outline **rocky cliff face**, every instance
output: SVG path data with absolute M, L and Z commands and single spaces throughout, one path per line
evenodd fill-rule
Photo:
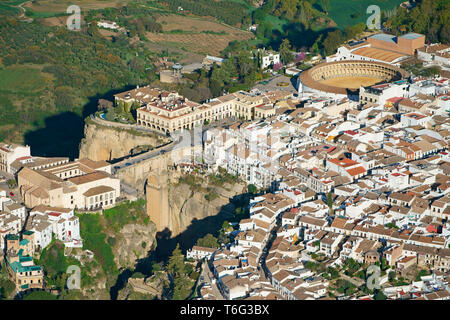
M 189 185 L 181 183 L 172 185 L 169 190 L 169 228 L 172 233 L 172 236 L 176 236 L 186 230 L 191 224 L 194 219 L 200 220 L 217 214 L 221 211 L 229 212 L 230 214 L 234 214 L 234 207 L 230 203 L 230 199 L 237 195 L 244 193 L 246 187 L 245 183 L 225 184 L 221 186 L 215 186 L 210 189 L 218 195 L 215 199 L 208 201 L 205 197 L 208 193 L 201 191 L 192 191 Z
M 167 273 L 163 271 L 158 271 L 151 276 L 147 278 L 132 278 L 128 279 L 127 285 L 119 291 L 118 296 L 118 300 L 151 300 L 155 298 L 161 299 L 165 292 L 165 287 L 167 288 L 170 284 L 169 278 Z
M 156 135 L 152 134 L 145 135 L 135 131 L 101 125 L 92 121 L 87 121 L 85 127 L 84 132 L 85 138 L 81 141 L 79 155 L 80 158 L 87 158 L 98 161 L 99 160 L 110 160 L 120 158 L 130 154 L 132 150 L 140 147 L 144 148 L 155 147 L 167 142 L 167 138 L 162 138 Z
M 90 247 L 92 252 L 88 254 L 88 250 L 77 249 L 71 250 L 67 254 L 72 256 L 81 262 L 82 272 L 81 294 L 84 299 L 110 299 L 112 296 L 112 290 L 120 284 L 123 278 L 122 273 L 127 270 L 134 270 L 140 261 L 146 257 L 156 244 L 155 240 L 156 230 L 154 223 L 145 218 L 145 212 L 144 207 L 141 212 L 136 213 L 135 208 L 131 208 L 128 213 L 136 215 L 137 219 L 131 223 L 127 223 L 119 228 L 111 225 L 109 221 L 101 217 L 98 225 L 101 229 L 100 233 L 104 233 L 106 242 L 112 251 L 114 262 L 119 271 L 119 275 L 110 273 L 104 268 L 102 254 L 105 252 L 103 248 L 100 255 L 94 248 Z
M 154 224 L 150 222 L 148 225 L 136 224 L 128 224 L 123 227 L 118 234 L 115 234 L 116 239 L 116 243 L 113 247 L 114 259 L 116 264 L 122 268 L 133 268 L 138 260 L 145 258 L 152 247 L 155 240 L 156 229 Z

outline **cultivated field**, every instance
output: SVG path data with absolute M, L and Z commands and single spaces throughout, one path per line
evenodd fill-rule
M 61 17 L 57 17 L 43 18 L 41 22 L 45 25 L 50 26 L 65 26 L 67 23 L 67 17 L 65 16 L 59 16 Z
M 25 6 L 25 7 L 37 12 L 48 12 L 59 13 L 66 12 L 67 8 L 71 5 L 76 5 L 80 6 L 81 10 L 103 9 L 109 7 L 114 7 L 120 4 L 126 3 L 128 1 L 120 0 L 40 0 L 33 2 L 29 1 Z
M 205 18 L 199 19 L 176 15 L 162 15 L 157 17 L 157 22 L 161 23 L 163 27 L 163 33 L 146 33 L 147 38 L 151 41 L 157 43 L 165 42 L 178 44 L 183 50 L 202 54 L 219 55 L 221 51 L 227 47 L 228 43 L 234 40 L 242 41 L 254 38 L 252 33 L 234 28 Z
M 130 0 L 39 0 L 31 3 L 31 1 L 25 4 L 24 7 L 27 11 L 27 16 L 34 18 L 47 18 L 52 17 L 63 14 L 66 14 L 67 8 L 71 5 L 77 5 L 81 8 L 81 13 L 91 10 L 96 9 L 102 9 L 110 7 L 115 7 L 125 3 Z

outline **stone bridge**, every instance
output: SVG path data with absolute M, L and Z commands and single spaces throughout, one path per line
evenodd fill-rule
M 137 190 L 137 195 L 143 195 L 144 193 L 146 181 L 150 173 L 157 174 L 167 170 L 168 167 L 183 162 L 193 162 L 194 158 L 202 154 L 202 145 L 192 146 L 183 146 L 170 144 L 166 146 L 123 160 L 113 165 L 112 173 L 115 177 L 120 179 L 123 185 L 123 190 L 131 190 L 131 188 Z

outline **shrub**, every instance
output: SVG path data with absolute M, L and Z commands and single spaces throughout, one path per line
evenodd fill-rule
M 189 275 L 190 278 L 195 281 L 199 278 L 200 274 L 200 273 L 196 271 L 192 271 Z
M 217 238 L 216 238 L 211 234 L 207 234 L 205 237 L 198 239 L 196 245 L 198 246 L 212 248 L 218 248 L 219 246 Z
M 252 194 L 256 194 L 257 190 L 257 187 L 253 184 L 249 184 L 248 187 L 248 192 Z
M 214 200 L 218 198 L 219 196 L 218 192 L 212 191 L 210 192 L 209 193 L 205 195 L 205 199 L 209 202 Z
M 107 235 L 102 232 L 102 228 L 100 222 L 100 214 L 84 214 L 79 216 L 80 222 L 80 232 L 83 239 L 83 248 L 93 251 L 101 265 L 106 274 L 116 274 L 118 270 L 114 261 L 114 255 L 112 251 L 111 246 L 107 243 L 106 236 Z
M 114 246 L 116 243 L 116 238 L 112 237 L 108 237 L 107 241 L 110 246 L 114 247 Z
M 140 272 L 136 272 L 132 274 L 131 278 L 135 279 L 139 278 L 140 279 L 145 278 L 145 275 Z
M 34 291 L 27 294 L 23 297 L 23 300 L 57 300 L 57 296 L 45 291 Z
M 7 182 L 10 189 L 12 189 L 16 187 L 17 185 L 16 180 L 14 179 L 9 179 Z

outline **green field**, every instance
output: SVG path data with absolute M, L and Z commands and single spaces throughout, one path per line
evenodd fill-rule
M 330 2 L 329 17 L 335 21 L 337 25 L 337 27 L 342 29 L 349 25 L 354 25 L 362 22 L 365 23 L 370 15 L 366 13 L 368 6 L 373 5 L 378 5 L 382 11 L 386 11 L 391 10 L 398 7 L 404 0 L 334 0 Z
M 276 29 L 282 32 L 283 32 L 283 26 L 289 23 L 289 21 L 273 15 L 267 15 L 264 21 L 267 23 L 269 23 L 272 25 L 273 29 Z
M 24 1 L 19 1 L 15 0 L 17 1 L 2 1 L 2 3 L 0 3 L 0 14 L 11 15 L 16 15 L 20 13 L 20 9 L 14 6 L 21 3 Z
M 13 66 L 15 67 L 10 67 L 0 70 L 0 92 L 19 93 L 28 93 L 32 92 L 39 91 L 45 88 L 45 82 L 39 69 L 25 66 Z

